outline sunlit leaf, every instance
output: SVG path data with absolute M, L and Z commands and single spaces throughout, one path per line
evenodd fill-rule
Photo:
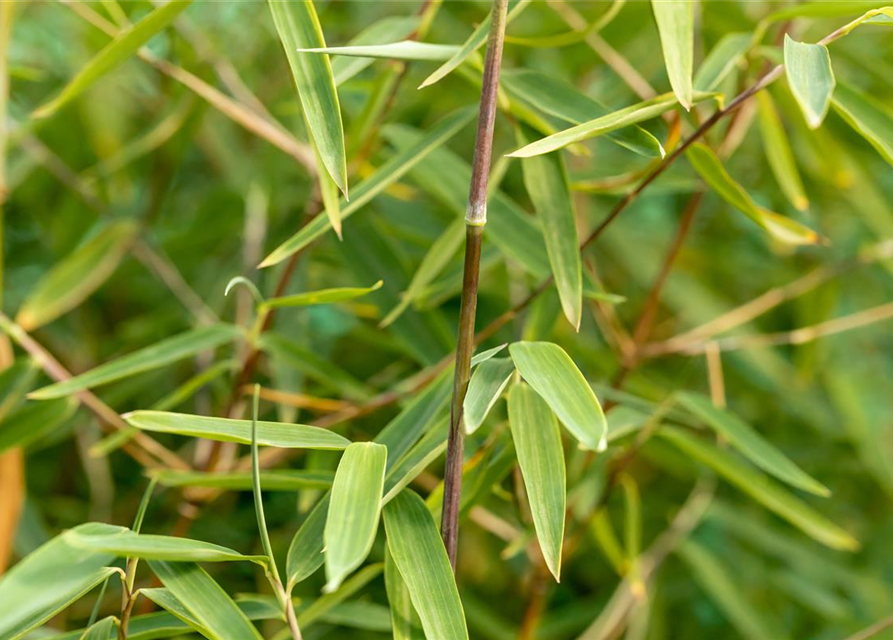
M 470 434 L 474 432 L 479 428 L 507 385 L 515 369 L 513 362 L 508 358 L 493 358 L 487 360 L 475 367 L 470 380 L 464 401 L 463 418 L 466 432 Z
M 364 29 L 350 41 L 349 46 L 360 46 L 371 45 L 382 42 L 391 42 L 400 41 L 410 36 L 417 29 L 420 19 L 416 16 L 391 16 L 378 21 Z M 333 74 L 337 85 L 341 85 L 357 75 L 374 62 L 372 58 L 358 58 L 345 56 L 335 58 L 332 62 Z
M 693 104 L 693 88 L 692 84 L 694 39 L 695 3 L 689 0 L 652 0 L 652 6 L 660 37 L 664 59 L 670 83 L 679 102 L 686 110 L 690 110 Z
M 434 61 L 447 60 L 457 52 L 459 48 L 454 45 L 444 45 L 425 43 L 412 40 L 377 44 L 350 46 L 306 48 L 299 49 L 302 53 L 313 54 L 327 54 L 340 56 L 425 61 Z
M 289 307 L 298 307 L 328 304 L 346 301 L 366 295 L 381 288 L 383 282 L 380 280 L 369 287 L 345 287 L 320 290 L 268 299 L 261 304 L 262 308 L 271 309 Z
M 218 562 L 249 561 L 263 564 L 266 560 L 266 556 L 249 556 L 216 544 L 184 538 L 160 535 L 139 534 L 128 531 L 120 534 L 108 535 L 93 535 L 81 533 L 73 533 L 68 542 L 74 547 L 97 553 L 109 554 L 120 557 L 133 557 L 150 560 L 202 562 Z
M 384 575 L 387 595 L 391 617 L 391 628 L 394 640 L 412 640 L 412 632 L 414 612 L 410 595 L 405 583 L 390 553 L 386 551 Z
M 873 97 L 845 84 L 840 84 L 834 94 L 833 101 L 834 107 L 841 116 L 853 129 L 867 140 L 887 162 L 893 165 L 893 111 L 887 105 Z
M 114 632 L 116 625 L 116 619 L 110 616 L 95 623 L 88 628 L 81 637 L 81 640 L 109 640 L 109 638 Z
M 383 570 L 383 563 L 379 563 L 372 565 L 368 565 L 349 578 L 334 591 L 326 593 L 312 602 L 309 606 L 298 614 L 297 620 L 300 628 L 305 629 L 315 622 L 321 620 L 338 606 L 356 593 L 381 574 Z
M 785 70 L 791 90 L 800 106 L 808 125 L 814 129 L 820 126 L 827 113 L 836 84 L 835 77 L 831 67 L 830 56 L 826 46 L 819 44 L 801 43 L 791 39 L 786 33 L 784 47 Z
M 160 485 L 168 487 L 192 487 L 215 488 L 242 491 L 250 491 L 253 485 L 250 472 L 211 472 L 183 471 L 164 469 L 152 472 L 152 477 L 157 478 Z M 332 473 L 291 469 L 261 471 L 261 487 L 267 491 L 296 491 L 304 489 L 326 489 L 331 486 L 333 479 Z

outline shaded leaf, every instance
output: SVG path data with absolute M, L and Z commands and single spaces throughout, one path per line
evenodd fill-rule
M 557 420 L 549 407 L 540 396 L 526 385 L 522 383 L 513 387 L 509 394 L 508 405 L 509 424 L 539 543 L 546 563 L 556 580 L 560 580 L 561 556 L 565 524 L 566 496 L 566 476 L 564 454 Z
M 710 52 L 701 64 L 694 78 L 694 90 L 705 92 L 713 91 L 738 64 L 743 58 L 752 45 L 753 41 L 753 35 L 746 33 L 731 33 L 723 36 Z
M 690 110 L 693 104 L 693 89 L 692 84 L 694 33 L 694 20 L 695 2 L 688 0 L 652 0 L 652 6 L 660 37 L 664 59 L 670 83 L 679 102 L 686 110 Z
M 510 358 L 493 358 L 487 360 L 475 367 L 470 380 L 464 401 L 463 414 L 463 419 L 466 432 L 470 434 L 474 432 L 479 428 L 507 385 L 515 369 L 513 362 Z
M 800 106 L 808 125 L 814 129 L 820 126 L 827 113 L 836 82 L 831 66 L 830 57 L 827 47 L 820 44 L 801 43 L 791 39 L 786 33 L 784 45 L 785 70 L 791 90 Z
M 185 538 L 160 535 L 140 534 L 128 531 L 121 534 L 107 535 L 94 535 L 74 533 L 68 541 L 74 547 L 87 550 L 94 553 L 102 553 L 120 557 L 133 557 L 150 560 L 202 562 L 218 562 L 249 561 L 263 564 L 267 561 L 265 556 L 244 555 L 232 549 L 211 543 Z
M 305 629 L 315 622 L 323 619 L 337 607 L 381 574 L 383 570 L 383 564 L 379 563 L 365 567 L 347 580 L 335 591 L 327 593 L 313 601 L 309 606 L 298 614 L 297 619 L 300 628 Z
M 81 637 L 81 640 L 109 640 L 109 638 L 114 632 L 116 625 L 116 621 L 114 617 L 110 616 L 95 623 L 88 628 Z
M 893 113 L 887 105 L 869 95 L 842 83 L 837 89 L 833 98 L 834 107 L 841 116 L 853 129 L 867 140 L 887 162 L 893 165 Z
M 784 129 L 777 110 L 770 94 L 764 90 L 757 94 L 760 119 L 760 127 L 764 149 L 772 171 L 782 191 L 794 207 L 802 211 L 808 208 L 809 203 Z
M 248 491 L 252 490 L 252 478 L 250 472 L 205 472 L 164 469 L 151 472 L 162 486 L 171 487 L 192 487 L 217 488 L 231 490 Z M 326 489 L 332 485 L 333 474 L 327 472 L 283 469 L 262 471 L 260 477 L 262 489 L 269 491 L 295 491 L 305 489 Z
M 261 304 L 261 308 L 270 309 L 289 307 L 300 307 L 335 303 L 349 300 L 366 295 L 381 288 L 383 283 L 381 279 L 369 287 L 348 287 L 327 289 L 268 299 Z
M 71 398 L 60 398 L 50 402 L 38 403 L 28 403 L 23 407 L 11 413 L 0 422 L 0 453 L 15 447 L 23 447 L 40 440 L 60 427 L 73 415 L 78 405 L 77 401 Z

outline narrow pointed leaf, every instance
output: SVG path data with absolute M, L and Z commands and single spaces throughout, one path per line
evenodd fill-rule
M 412 640 L 412 634 L 414 611 L 410 595 L 405 583 L 390 553 L 386 550 L 384 576 L 386 589 L 391 617 L 391 629 L 394 640 Z
M 76 307 L 101 286 L 115 270 L 127 252 L 136 236 L 137 226 L 130 222 L 112 223 L 56 264 L 36 285 L 18 312 L 16 322 L 27 331 L 43 326 Z
M 31 630 L 39 626 L 81 597 L 117 570 L 105 566 L 115 559 L 111 554 L 87 552 L 70 544 L 69 539 L 72 534 L 96 534 L 111 535 L 124 533 L 126 529 L 106 524 L 88 523 L 77 527 L 54 538 L 27 556 L 0 578 L 0 637 L 9 640 L 15 640 L 23 637 Z
M 221 324 L 188 331 L 99 366 L 85 373 L 34 391 L 28 397 L 41 400 L 56 398 L 73 394 L 82 390 L 99 386 L 162 367 L 205 351 L 212 350 L 241 336 L 241 329 L 232 325 Z
M 764 90 L 757 95 L 759 108 L 760 126 L 764 150 L 771 169 L 782 191 L 794 207 L 802 211 L 808 208 L 809 203 L 787 137 L 777 110 L 769 92 Z
M 473 372 L 469 383 L 464 402 L 463 418 L 466 432 L 470 434 L 476 431 L 484 421 L 490 410 L 495 404 L 510 380 L 515 368 L 511 358 L 493 358 L 485 361 L 476 367 Z
M 119 557 L 133 557 L 150 560 L 184 561 L 195 562 L 218 562 L 249 561 L 263 564 L 266 560 L 266 556 L 248 556 L 223 546 L 197 540 L 161 535 L 139 534 L 132 532 L 126 532 L 119 535 L 92 535 L 80 533 L 72 535 L 69 541 L 72 546 L 92 552 L 109 554 Z
M 580 255 L 575 213 L 562 155 L 553 153 L 526 158 L 522 160 L 524 183 L 540 222 L 554 279 L 565 316 L 574 328 L 578 331 L 582 316 L 582 265 Z M 531 132 L 522 126 L 517 129 L 517 139 L 523 145 L 529 141 Z
M 378 563 L 365 567 L 349 578 L 336 590 L 325 594 L 315 600 L 305 609 L 298 614 L 297 619 L 299 627 L 303 630 L 307 628 L 312 624 L 323 619 L 337 607 L 359 591 L 382 573 L 383 569 L 383 563 Z
M 454 45 L 443 45 L 426 43 L 410 40 L 378 44 L 332 47 L 305 48 L 299 49 L 302 53 L 313 54 L 325 54 L 341 56 L 388 59 L 425 61 L 434 61 L 447 60 L 457 52 L 458 48 Z
M 566 475 L 564 455 L 558 424 L 554 414 L 542 398 L 526 384 L 521 383 L 513 387 L 509 394 L 508 405 L 509 423 L 517 457 L 530 506 L 538 541 L 547 565 L 556 580 L 560 581 L 561 553 L 564 535 L 566 502 Z
M 268 299 L 261 306 L 268 309 L 291 307 L 298 307 L 337 303 L 364 296 L 381 288 L 383 282 L 380 280 L 371 286 L 367 287 L 348 287 L 327 289 Z
M 814 129 L 820 126 L 827 113 L 836 82 L 831 66 L 830 57 L 827 47 L 820 44 L 801 43 L 791 39 L 786 33 L 784 47 L 785 70 L 791 90 L 800 106 L 809 127 Z
M 403 490 L 384 509 L 384 518 L 389 552 L 408 589 L 412 603 L 419 616 L 426 637 L 441 640 L 468 640 L 468 635 L 463 608 L 452 572 L 447 554 L 433 518 L 424 501 L 411 490 Z
M 61 398 L 49 402 L 37 403 L 28 403 L 23 407 L 11 413 L 0 422 L 0 453 L 15 447 L 23 447 L 40 440 L 62 426 L 74 413 L 78 406 L 77 401 L 72 398 Z
M 242 491 L 252 491 L 252 478 L 250 472 L 212 472 L 182 471 L 165 469 L 152 472 L 152 477 L 157 478 L 160 485 L 167 487 L 191 487 L 214 488 Z M 304 489 L 328 489 L 332 484 L 333 476 L 331 472 L 283 469 L 279 470 L 267 470 L 260 472 L 261 488 L 266 491 L 296 491 Z
M 277 31 L 286 53 L 308 126 L 316 148 L 328 173 L 342 192 L 347 196 L 348 188 L 344 134 L 340 106 L 331 64 L 327 55 L 316 55 L 298 52 L 301 48 L 325 48 L 325 40 L 313 3 L 309 0 L 286 2 L 279 0 L 270 0 L 269 5 Z
M 842 84 L 836 90 L 833 100 L 834 107 L 841 116 L 853 129 L 867 140 L 887 162 L 893 165 L 893 111 L 884 103 L 848 85 Z
M 144 431 L 176 434 L 219 441 L 251 444 L 251 421 L 157 411 L 139 410 L 124 415 L 125 420 L 132 426 Z M 306 425 L 259 421 L 257 425 L 257 441 L 259 445 L 287 448 L 299 448 L 333 450 L 344 450 L 350 443 L 347 439 L 326 429 Z
M 110 616 L 95 623 L 86 629 L 80 640 L 108 640 L 114 632 L 116 625 L 116 621 L 114 617 Z
M 172 0 L 153 11 L 140 21 L 122 31 L 80 70 L 76 76 L 68 83 L 58 96 L 38 109 L 33 116 L 39 118 L 48 117 L 91 86 L 102 77 L 125 62 L 154 36 L 166 27 L 185 9 L 191 4 L 191 0 Z
M 372 175 L 355 188 L 351 202 L 341 208 L 341 221 L 345 220 L 400 178 L 414 166 L 424 159 L 428 154 L 451 138 L 470 121 L 475 112 L 474 108 L 465 108 L 451 114 L 434 126 L 415 144 L 401 151 L 386 162 Z M 326 218 L 317 217 L 278 247 L 259 266 L 268 267 L 279 263 L 292 255 L 326 232 L 332 226 Z
M 694 34 L 694 17 L 695 3 L 691 0 L 652 0 L 652 6 L 660 37 L 664 59 L 670 83 L 679 102 L 686 110 L 690 110 L 693 104 L 693 87 L 692 83 Z
M 508 346 L 511 356 L 520 374 L 528 383 L 546 402 L 562 423 L 584 448 L 600 451 L 606 447 L 607 423 L 601 407 L 591 387 L 566 352 L 556 344 L 544 342 L 518 342 Z
M 197 564 L 181 562 L 150 561 L 149 564 L 153 572 L 170 592 L 183 606 L 201 627 L 208 638 L 212 640 L 262 640 L 262 637 L 246 616 L 219 585 Z
M 741 211 L 779 242 L 796 245 L 819 244 L 824 241 L 819 234 L 794 220 L 785 217 L 757 205 L 743 187 L 733 180 L 713 151 L 703 144 L 697 143 L 690 146 L 686 153 L 688 160 L 708 185 L 722 198 L 731 205 Z
M 338 466 L 332 488 L 324 535 L 326 575 L 327 579 L 326 592 L 335 591 L 349 573 L 361 565 L 371 550 L 378 528 L 387 457 L 387 447 L 373 443 L 353 443 L 346 449 Z
M 348 43 L 352 46 L 359 46 L 370 45 L 385 42 L 393 42 L 400 41 L 408 37 L 419 27 L 419 16 L 392 16 L 383 19 L 362 30 L 358 35 Z M 364 70 L 373 62 L 373 58 L 357 58 L 344 56 L 346 57 L 337 57 L 331 62 L 336 85 L 341 85 Z
M 791 485 L 819 496 L 829 496 L 831 491 L 807 474 L 749 425 L 732 413 L 715 406 L 707 396 L 690 393 L 681 393 L 678 397 L 679 403 L 693 415 L 707 424 L 755 464 L 778 479 Z
M 753 44 L 753 35 L 746 33 L 731 33 L 724 36 L 713 48 L 701 64 L 694 78 L 694 87 L 696 91 L 708 92 L 713 91 L 738 64 Z
M 859 548 L 859 543 L 847 532 L 814 510 L 768 477 L 760 473 L 729 452 L 708 443 L 678 428 L 663 426 L 658 433 L 692 459 L 706 466 L 761 504 L 826 546 L 836 549 L 854 551 Z

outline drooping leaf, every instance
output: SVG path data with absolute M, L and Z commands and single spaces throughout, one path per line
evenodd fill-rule
M 709 92 L 715 90 L 722 81 L 741 60 L 753 44 L 753 35 L 745 33 L 731 33 L 725 35 L 711 50 L 700 66 L 694 78 L 694 91 Z
M 561 552 L 564 536 L 566 501 L 566 476 L 564 454 L 557 420 L 549 407 L 541 397 L 526 385 L 522 383 L 514 386 L 509 393 L 508 410 L 510 428 L 538 539 L 545 561 L 556 581 L 560 580 Z
M 35 111 L 34 117 L 43 118 L 51 115 L 64 105 L 79 95 L 105 75 L 128 60 L 146 43 L 154 36 L 165 28 L 184 10 L 191 4 L 191 0 L 171 0 L 153 11 L 140 21 L 123 30 L 81 69 L 78 73 L 63 89 L 58 96 Z
M 782 191 L 794 207 L 802 211 L 807 209 L 809 204 L 788 139 L 774 103 L 768 91 L 763 91 L 757 94 L 760 119 L 760 128 L 764 150 L 773 173 Z
M 116 618 L 109 616 L 95 623 L 86 629 L 80 640 L 109 640 L 109 638 L 114 632 L 116 625 Z
M 552 272 L 565 316 L 574 328 L 578 331 L 582 316 L 582 265 L 579 248 L 576 217 L 568 183 L 566 168 L 560 154 L 554 153 L 524 158 L 522 164 L 525 187 L 540 221 Z M 531 132 L 520 125 L 516 130 L 517 139 L 523 146 L 530 140 Z
M 145 431 L 176 434 L 219 441 L 251 444 L 251 421 L 157 411 L 139 410 L 124 415 L 125 420 L 132 426 Z M 333 450 L 344 450 L 350 443 L 347 439 L 326 429 L 306 425 L 259 421 L 257 425 L 257 440 L 259 445 L 287 448 L 299 448 Z
M 199 565 L 189 562 L 176 562 L 150 561 L 149 565 L 161 582 L 182 605 L 207 637 L 212 640 L 262 640 L 262 637 L 246 616 L 220 586 Z
M 415 144 L 392 157 L 373 174 L 355 188 L 352 201 L 341 209 L 341 221 L 345 220 L 392 184 L 435 149 L 446 142 L 469 122 L 476 111 L 472 108 L 463 108 L 446 117 L 428 131 L 426 135 Z M 277 264 L 301 249 L 331 228 L 331 223 L 325 218 L 317 217 L 280 245 L 259 266 L 263 268 Z
M 820 126 L 827 113 L 836 84 L 835 77 L 831 67 L 830 56 L 826 46 L 819 44 L 800 43 L 792 39 L 786 33 L 784 47 L 785 70 L 791 90 L 800 106 L 808 125 L 814 129 Z
M 101 553 L 121 557 L 133 557 L 150 560 L 182 561 L 193 562 L 219 562 L 248 561 L 263 564 L 266 560 L 265 556 L 244 555 L 232 549 L 211 543 L 185 538 L 161 535 L 139 534 L 129 531 L 120 534 L 106 535 L 92 535 L 80 533 L 72 534 L 69 540 L 71 546 L 94 553 Z
M 583 375 L 565 351 L 556 344 L 544 342 L 517 342 L 508 346 L 511 356 L 520 374 L 528 383 L 546 402 L 562 423 L 584 448 L 601 451 L 606 447 L 607 423 L 597 398 Z
M 275 309 L 289 307 L 298 307 L 320 305 L 346 301 L 366 295 L 381 288 L 383 282 L 380 280 L 368 287 L 347 287 L 326 289 L 268 299 L 259 306 L 265 309 Z
M 74 413 L 78 406 L 77 401 L 71 398 L 60 398 L 50 402 L 40 403 L 28 403 L 23 407 L 11 413 L 0 422 L 0 453 L 15 447 L 23 447 L 38 441 L 54 431 L 65 423 Z
M 41 400 L 63 397 L 85 389 L 96 387 L 141 373 L 154 370 L 202 352 L 212 350 L 241 336 L 241 330 L 233 325 L 220 324 L 191 330 L 101 365 L 87 372 L 37 390 L 29 394 L 30 398 Z
M 346 196 L 348 192 L 346 158 L 343 127 L 339 101 L 329 56 L 300 53 L 300 49 L 325 47 L 325 40 L 313 3 L 309 0 L 302 0 L 298 2 L 284 2 L 280 0 L 269 0 L 269 5 L 276 28 L 286 53 L 311 136 L 321 159 L 333 181 Z
M 459 48 L 454 45 L 445 45 L 425 43 L 412 40 L 377 44 L 350 46 L 306 48 L 299 49 L 302 53 L 311 54 L 326 54 L 339 56 L 424 61 L 434 61 L 447 60 L 457 52 Z
M 690 110 L 693 104 L 693 88 L 692 83 L 694 36 L 694 20 L 695 2 L 688 0 L 652 0 L 652 6 L 660 37 L 666 69 L 673 90 L 679 102 L 686 110 Z
M 850 126 L 870 143 L 887 162 L 893 165 L 893 111 L 885 104 L 873 97 L 845 84 L 840 84 L 834 94 L 833 101 L 835 109 Z
M 463 608 L 445 549 L 436 525 L 424 501 L 411 490 L 403 490 L 384 509 L 384 518 L 389 552 L 408 589 L 412 603 L 419 616 L 426 637 L 444 640 L 468 640 L 468 635 Z
M 678 395 L 678 402 L 696 417 L 706 423 L 755 464 L 771 475 L 791 485 L 820 496 L 827 496 L 831 493 L 826 487 L 811 477 L 749 425 L 733 413 L 715 406 L 709 397 L 697 394 L 686 392 Z
M 714 152 L 705 145 L 697 143 L 690 146 L 686 152 L 688 160 L 708 185 L 724 200 L 742 212 L 778 241 L 792 245 L 820 244 L 823 240 L 819 234 L 798 222 L 757 205 L 743 187 L 732 179 Z
M 364 29 L 347 44 L 354 46 L 360 46 L 371 45 L 382 42 L 391 42 L 400 41 L 410 36 L 418 27 L 420 21 L 418 16 L 390 16 L 378 21 Z M 344 56 L 335 58 L 332 62 L 332 67 L 336 85 L 341 85 L 357 75 L 373 63 L 373 58 L 357 58 Z
M 470 434 L 474 432 L 479 428 L 507 385 L 515 369 L 512 360 L 508 358 L 493 358 L 487 360 L 475 367 L 470 380 L 464 401 L 463 418 L 466 432 Z
M 852 551 L 859 548 L 859 542 L 837 525 L 818 513 L 766 476 L 758 472 L 727 451 L 712 445 L 677 428 L 662 426 L 658 433 L 691 458 L 707 466 L 768 509 L 802 530 L 809 536 L 831 548 Z
M 326 591 L 331 592 L 338 588 L 346 576 L 363 562 L 370 552 L 378 529 L 387 457 L 387 447 L 374 443 L 353 443 L 345 450 L 337 469 L 332 487 L 324 535 L 326 572 L 327 580 Z
M 10 569 L 0 580 L 0 637 L 10 640 L 22 638 L 31 630 L 36 628 L 77 600 L 118 570 L 105 566 L 113 560 L 112 554 L 86 552 L 70 544 L 69 539 L 73 534 L 92 535 L 116 535 L 125 532 L 125 528 L 97 523 L 88 523 L 61 534 L 40 547 Z
M 16 316 L 16 322 L 27 331 L 31 331 L 50 322 L 74 308 L 101 286 L 115 270 L 136 237 L 137 226 L 131 222 L 119 222 L 110 224 L 55 265 L 38 283 L 31 291 Z
M 214 488 L 242 491 L 250 491 L 253 485 L 250 472 L 213 472 L 181 471 L 169 469 L 152 471 L 152 477 L 157 478 L 160 485 L 168 487 L 191 487 Z M 332 485 L 333 474 L 328 472 L 282 469 L 261 471 L 261 487 L 267 491 L 296 491 L 304 489 L 327 489 Z

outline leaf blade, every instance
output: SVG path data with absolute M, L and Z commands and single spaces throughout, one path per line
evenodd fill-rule
M 680 104 L 688 111 L 693 106 L 693 88 L 692 84 L 694 33 L 694 15 L 695 3 L 689 0 L 652 0 L 652 8 L 659 32 L 666 69 L 673 90 Z
M 510 358 L 489 358 L 474 368 L 464 401 L 463 418 L 465 429 L 468 434 L 474 433 L 481 425 L 509 382 L 514 371 L 514 364 Z
M 803 113 L 810 128 L 815 129 L 819 127 L 826 116 L 836 84 L 827 47 L 820 44 L 799 43 L 786 34 L 784 45 L 785 72 L 791 89 Z

